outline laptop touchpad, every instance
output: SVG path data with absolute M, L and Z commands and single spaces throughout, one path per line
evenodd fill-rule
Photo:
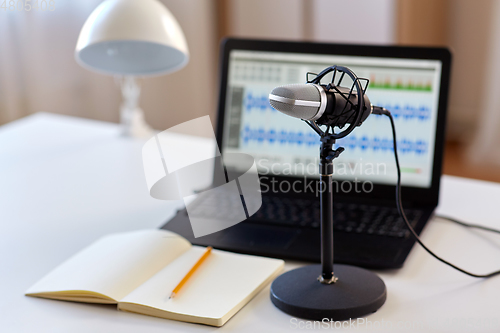
M 278 248 L 287 249 L 300 233 L 300 230 L 296 229 L 287 230 L 284 228 L 269 226 L 264 226 L 249 224 L 243 224 L 241 223 L 226 230 L 224 234 L 218 242 L 221 245 L 227 245 L 233 247 L 239 247 L 246 248 L 250 247 L 265 248 Z

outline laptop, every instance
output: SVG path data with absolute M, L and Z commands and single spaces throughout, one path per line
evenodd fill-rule
M 438 202 L 445 133 L 445 127 L 451 56 L 447 49 L 435 48 L 329 44 L 259 40 L 226 39 L 221 46 L 220 92 L 217 126 L 217 141 L 223 155 L 230 153 L 243 153 L 251 155 L 255 159 L 261 183 L 262 205 L 258 211 L 241 223 L 215 233 L 194 238 L 186 210 L 182 210 L 161 228 L 173 231 L 185 237 L 194 244 L 214 247 L 223 250 L 287 259 L 320 262 L 320 245 L 318 175 L 319 136 L 302 121 L 277 112 L 269 105 L 268 94 L 276 86 L 294 83 L 306 83 L 306 73 L 318 73 L 326 67 L 336 64 L 350 68 L 360 77 L 371 80 L 366 93 L 373 104 L 387 108 L 395 118 L 402 175 L 402 196 L 405 210 L 416 232 L 420 233 L 433 214 Z M 336 147 L 344 147 L 345 151 L 335 160 L 334 181 L 334 262 L 378 269 L 401 267 L 415 242 L 397 212 L 395 201 L 396 170 L 393 153 L 391 127 L 387 117 L 372 115 L 349 135 L 336 143 Z M 239 170 L 238 159 L 224 161 L 228 173 Z

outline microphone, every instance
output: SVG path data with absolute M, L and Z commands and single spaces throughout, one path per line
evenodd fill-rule
M 369 98 L 363 93 L 363 104 L 359 109 L 358 102 L 358 93 L 356 89 L 351 89 L 339 86 L 328 87 L 320 84 L 312 83 L 294 84 L 280 86 L 273 89 L 269 96 L 269 102 L 273 108 L 287 115 L 305 120 L 312 121 L 319 125 L 327 125 L 340 128 L 355 121 L 358 110 L 362 113 L 360 120 L 355 126 L 359 126 L 371 113 L 373 109 Z

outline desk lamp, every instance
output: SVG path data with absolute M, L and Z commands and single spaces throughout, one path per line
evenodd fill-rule
M 120 79 L 123 101 L 120 112 L 121 123 L 123 128 L 123 134 L 127 136 L 142 137 L 150 136 L 153 130 L 145 123 L 143 111 L 138 106 L 140 87 L 136 82 L 136 77 L 152 76 L 170 73 L 184 67 L 189 59 L 189 53 L 186 41 L 180 26 L 169 10 L 157 0 L 106 0 L 93 11 L 84 24 L 81 30 L 76 47 L 75 54 L 76 61 L 83 67 L 96 72 L 115 76 Z

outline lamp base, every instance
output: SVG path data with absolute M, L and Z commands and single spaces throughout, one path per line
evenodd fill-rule
M 319 283 L 318 278 L 322 271 L 320 265 L 312 265 L 299 268 L 285 273 L 274 280 L 271 286 L 271 299 L 274 305 L 285 313 L 301 318 L 320 321 L 325 318 L 336 321 L 361 317 L 376 311 L 386 302 L 386 287 L 383 281 L 375 274 L 365 269 L 353 266 L 337 264 L 334 266 L 335 274 L 338 279 L 337 283 L 327 284 Z

